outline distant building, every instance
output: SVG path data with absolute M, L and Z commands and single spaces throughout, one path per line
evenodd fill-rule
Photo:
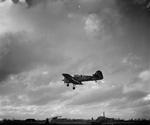
M 29 123 L 36 122 L 36 120 L 34 119 L 26 119 L 25 122 L 31 122 Z
M 103 117 L 105 117 L 105 112 L 103 112 Z
M 85 125 L 90 125 L 91 124 L 88 120 L 78 119 L 71 119 L 61 118 L 59 119 L 52 119 L 50 123 L 53 124 L 75 124 L 82 125 L 80 124 Z

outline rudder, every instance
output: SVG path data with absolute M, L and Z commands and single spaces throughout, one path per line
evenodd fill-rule
M 103 79 L 104 78 L 102 72 L 99 70 L 94 73 L 96 74 L 93 74 L 93 76 L 98 78 Z

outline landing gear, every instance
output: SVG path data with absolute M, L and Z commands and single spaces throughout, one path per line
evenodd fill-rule
M 75 86 L 73 86 L 73 90 L 75 90 Z
M 69 87 L 69 84 L 67 84 L 67 87 Z

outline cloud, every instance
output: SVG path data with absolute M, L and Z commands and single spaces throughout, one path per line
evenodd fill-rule
M 136 117 L 139 118 L 149 119 L 150 111 L 149 110 L 149 106 L 144 106 L 138 109 L 136 109 Z
M 129 102 L 130 99 L 132 101 L 136 100 L 141 99 L 146 96 L 147 96 L 148 93 L 147 92 L 135 90 L 136 91 L 133 91 L 125 93 L 124 97 L 125 96 Z
M 91 91 L 87 91 L 87 93 L 85 90 L 84 94 L 78 95 L 79 96 L 74 96 L 72 102 L 69 104 L 74 105 L 86 105 L 100 103 L 109 102 L 111 104 L 115 99 L 116 101 L 114 102 L 118 103 L 117 102 L 123 99 L 124 101 L 123 100 L 124 105 L 129 104 L 125 102 L 129 102 L 130 103 L 144 98 L 148 96 L 147 95 L 148 93 L 143 91 L 137 90 L 128 91 L 124 91 L 124 88 L 120 87 L 113 87 L 108 89 L 104 90 L 99 89 L 101 88 L 92 89 Z M 85 97 L 88 96 L 88 98 Z M 119 106 L 121 106 L 120 104 Z
M 150 99 L 150 94 L 148 94 L 145 98 L 144 96 L 144 100 L 149 101 Z
M 91 111 L 95 111 L 95 114 L 97 111 L 95 110 L 100 108 L 98 107 L 102 107 L 104 108 L 100 111 L 102 112 L 105 111 L 107 112 L 107 116 L 111 115 L 111 113 L 115 113 L 116 114 L 112 116 L 118 117 L 117 115 L 119 115 L 119 117 L 127 118 L 128 118 L 126 115 L 127 111 L 128 113 L 130 112 L 133 117 L 135 117 L 134 112 L 138 109 L 144 106 L 148 106 L 149 104 L 149 102 L 144 100 L 144 98 L 146 98 L 148 94 L 148 92 L 144 92 L 142 89 L 140 92 L 140 90 L 124 91 L 124 88 L 120 87 L 118 87 L 108 88 L 105 91 L 104 86 L 102 91 L 100 88 L 92 89 L 91 87 L 90 91 L 84 91 L 84 93 L 76 94 L 75 95 L 70 98 L 72 98 L 68 103 L 67 105 L 71 106 L 75 106 L 84 107 L 85 112 L 90 110 Z M 123 113 L 121 117 L 120 113 Z
M 85 92 L 85 93 L 78 96 L 74 97 L 73 101 L 69 104 L 73 105 L 83 105 L 88 104 L 86 105 L 93 103 L 97 103 L 104 102 L 109 100 L 118 98 L 122 97 L 122 89 L 120 87 L 116 87 L 114 88 L 110 88 L 106 90 L 98 89 L 94 90 L 90 92 Z M 87 97 L 89 98 L 86 98 Z
M 85 21 L 85 29 L 87 33 L 87 34 L 92 35 L 96 34 L 100 32 L 103 32 L 104 30 L 103 24 L 100 24 L 103 22 L 99 22 L 102 20 L 98 19 L 96 18 L 98 18 L 96 14 L 93 14 L 89 15 Z
M 1 37 L 1 41 L 0 41 L 2 50 L 1 48 L 0 69 L 0 79 L 1 81 L 5 79 L 10 75 L 12 74 L 16 74 L 20 73 L 24 71 L 28 71 L 33 69 L 40 65 L 40 66 L 49 65 L 50 67 L 55 66 L 53 67 L 58 66 L 61 64 L 63 64 L 63 60 L 65 60 L 65 58 L 59 50 L 53 51 L 52 50 L 51 46 L 46 46 L 49 44 L 46 42 L 37 41 L 33 39 L 28 39 L 24 33 L 8 33 Z
M 39 0 L 23 0 L 25 1 L 19 0 L 11 0 L 12 3 L 17 4 L 22 3 L 20 2 L 25 2 L 29 7 L 34 6 L 40 3 L 44 3 L 48 0 L 41 0 L 43 1 Z M 0 2 L 4 2 L 9 0 L 1 0 Z
M 150 71 L 148 70 L 146 70 L 144 71 L 139 74 L 139 78 L 140 78 L 144 81 L 149 81 L 150 79 Z
M 51 85 L 47 86 L 46 86 L 37 90 L 30 91 L 29 90 L 27 95 L 30 101 L 29 104 L 34 105 L 45 105 L 49 103 L 50 102 L 51 104 L 54 100 L 54 102 L 58 100 L 59 101 L 64 101 L 65 99 L 64 97 L 63 99 L 62 92 L 63 94 L 66 90 L 65 87 L 59 86 L 55 87 L 57 88 L 51 86 Z
M 19 2 L 16 5 L 9 3 L 0 8 L 4 13 L 0 14 L 2 21 L 0 21 L 0 26 L 2 26 L 0 40 L 0 94 L 2 105 L 4 115 L 1 117 L 12 115 L 19 117 L 19 113 L 23 117 L 31 116 L 34 117 L 48 117 L 49 113 L 55 114 L 59 114 L 78 117 L 82 116 L 89 117 L 95 112 L 94 116 L 99 115 L 99 107 L 103 106 L 106 111 L 116 115 L 128 117 L 126 116 L 134 110 L 134 104 L 137 113 L 142 106 L 147 106 L 150 102 L 147 100 L 149 92 L 148 83 L 149 79 L 148 70 L 143 71 L 148 64 L 149 60 L 149 37 L 147 28 L 149 25 L 146 14 L 144 17 L 137 21 L 139 11 L 135 11 L 133 7 L 130 11 L 126 11 L 126 5 L 130 1 L 123 1 L 119 2 L 115 0 L 42 0 L 30 0 L 29 7 L 24 7 L 25 3 Z M 81 74 L 91 74 L 100 69 L 104 73 L 105 83 L 101 83 L 99 88 L 94 82 L 87 83 L 83 86 L 77 87 L 75 91 L 72 91 L 72 87 L 68 88 L 61 83 L 61 73 L 65 72 L 72 74 L 78 73 Z M 128 84 L 130 81 L 135 82 L 134 86 Z M 133 67 L 134 64 L 141 69 Z M 130 16 L 131 13 L 135 16 Z M 132 80 L 136 77 L 135 81 Z
M 49 79 L 47 82 L 45 81 L 46 77 L 44 80 L 40 79 L 39 79 L 40 81 L 38 82 L 34 80 L 36 79 L 32 77 L 27 76 L 24 78 L 20 78 L 22 79 L 17 78 L 13 78 L 11 81 L 7 79 L 7 83 L 4 84 L 0 86 L 0 98 L 2 97 L 1 101 L 1 105 L 4 106 L 12 106 L 29 105 L 33 105 L 37 106 L 41 105 L 41 106 L 57 100 L 61 100 L 63 101 L 67 98 L 62 96 L 62 93 L 66 91 L 66 89 L 62 83 L 62 85 L 58 83 L 50 83 Z M 38 75 L 36 78 L 37 79 L 38 79 Z M 17 76 L 18 78 L 18 75 Z

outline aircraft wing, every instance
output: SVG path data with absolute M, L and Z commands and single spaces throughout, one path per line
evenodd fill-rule
M 77 80 L 73 77 L 71 75 L 67 74 L 63 73 L 65 74 L 62 74 L 69 82 L 77 85 L 82 85 L 82 83 L 81 82 Z

